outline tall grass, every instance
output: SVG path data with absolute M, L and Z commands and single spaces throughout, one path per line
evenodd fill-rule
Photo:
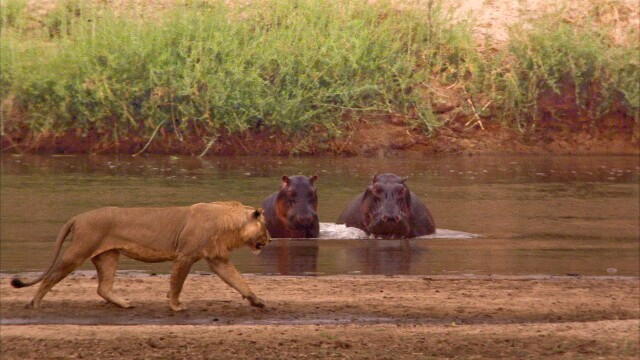
M 541 112 L 538 106 L 543 95 L 551 94 L 561 101 L 573 100 L 567 106 L 577 108 L 585 119 L 595 122 L 619 104 L 638 122 L 640 106 L 640 47 L 637 30 L 629 29 L 627 41 L 617 41 L 613 39 L 611 29 L 604 25 L 595 25 L 591 17 L 576 23 L 567 22 L 561 12 L 548 14 L 532 22 L 517 25 L 511 31 L 508 47 L 504 50 L 503 61 L 493 64 L 491 70 L 493 75 L 489 76 L 492 87 L 484 86 L 483 91 L 491 94 L 501 112 L 501 117 L 521 128 L 526 128 L 540 120 Z
M 168 10 L 161 18 L 116 16 L 106 8 L 84 6 L 79 2 L 61 2 L 61 8 L 50 15 L 40 33 L 27 35 L 41 40 L 26 42 L 22 30 L 13 23 L 3 22 L 3 71 L 2 96 L 15 95 L 14 101 L 27 114 L 29 127 L 36 132 L 76 129 L 85 132 L 92 129 L 119 136 L 132 132 L 148 136 L 162 127 L 178 133 L 200 131 L 210 134 L 222 128 L 234 133 L 265 126 L 290 132 L 306 131 L 318 125 L 338 133 L 337 122 L 345 116 L 356 118 L 363 113 L 403 113 L 414 122 L 428 128 L 436 126 L 428 102 L 421 100 L 417 88 L 428 80 L 432 69 L 445 61 L 437 50 L 457 25 L 438 20 L 442 16 L 438 9 L 426 12 L 396 10 L 383 0 L 370 5 L 367 1 L 275 0 L 230 7 L 223 2 L 197 3 Z
M 24 27 L 25 23 L 25 17 L 26 15 L 25 10 L 28 4 L 28 0 L 4 0 L 0 2 L 1 9 L 0 16 L 0 27 L 5 28 L 9 27 L 18 28 Z
M 539 120 L 540 94 L 554 92 L 562 99 L 569 88 L 576 106 L 584 110 L 594 121 L 619 103 L 639 122 L 640 106 L 640 47 L 637 30 L 629 30 L 629 42 L 614 42 L 606 26 L 591 26 L 588 21 L 567 24 L 557 12 L 514 27 L 508 45 L 497 52 L 481 54 L 472 35 L 472 22 L 455 19 L 440 0 L 398 7 L 387 1 L 291 0 L 269 0 L 229 5 L 224 1 L 183 1 L 159 14 L 134 6 L 117 14 L 97 1 L 63 0 L 34 27 L 26 10 L 27 0 L 2 0 L 0 59 L 0 95 L 4 103 L 9 99 L 20 121 L 3 113 L 2 131 L 25 127 L 36 134 L 72 130 L 81 135 L 93 130 L 116 139 L 123 136 L 151 138 L 160 131 L 215 138 L 220 130 L 238 133 L 266 127 L 290 133 L 323 131 L 333 137 L 340 134 L 344 122 L 369 114 L 393 113 L 404 117 L 410 126 L 429 131 L 441 124 L 431 110 L 428 88 L 433 81 L 462 85 L 468 96 L 490 99 L 494 116 L 523 129 Z

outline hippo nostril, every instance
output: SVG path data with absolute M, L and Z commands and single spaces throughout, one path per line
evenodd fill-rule
M 389 220 L 389 217 L 385 215 L 383 217 L 382 215 L 382 219 L 385 223 L 386 222 Z
M 313 223 L 314 219 L 314 217 L 312 216 L 303 216 L 305 217 L 300 217 L 298 220 L 299 223 L 304 225 L 308 225 Z
M 399 215 L 396 215 L 394 219 L 395 219 L 396 222 L 400 222 L 401 218 Z

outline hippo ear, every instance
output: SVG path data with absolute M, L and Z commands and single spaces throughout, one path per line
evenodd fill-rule
M 405 177 L 401 179 L 400 182 L 401 184 L 406 185 L 405 183 L 408 179 L 408 177 Z
M 290 181 L 289 177 L 285 175 L 283 175 L 282 178 L 282 188 L 287 187 L 285 186 L 289 185 Z
M 253 218 L 257 219 L 262 215 L 264 210 L 261 208 L 257 208 L 252 214 Z
M 318 175 L 316 174 L 315 174 L 309 178 L 310 183 L 313 185 L 316 180 L 318 179 Z
M 370 184 L 367 189 L 371 192 L 374 196 L 379 197 L 383 194 L 384 190 L 382 189 L 380 185 L 376 184 Z
M 378 174 L 377 172 L 375 173 L 374 174 L 372 178 L 372 184 L 376 183 L 377 182 L 377 178 Z

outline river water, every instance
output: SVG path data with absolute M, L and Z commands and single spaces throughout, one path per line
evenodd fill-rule
M 301 275 L 354 274 L 475 275 L 543 275 L 640 276 L 640 238 L 639 168 L 637 157 L 592 156 L 415 156 L 360 158 L 320 158 L 222 157 L 200 159 L 189 157 L 17 156 L 4 154 L 1 159 L 0 273 L 42 271 L 50 261 L 55 237 L 61 226 L 73 215 L 101 206 L 177 206 L 210 201 L 235 200 L 258 207 L 264 198 L 278 189 L 281 175 L 318 174 L 319 214 L 322 225 L 321 239 L 293 240 L 276 239 L 257 257 L 244 248 L 233 253 L 233 261 L 243 273 Z M 375 172 L 390 172 L 409 177 L 408 185 L 429 207 L 435 218 L 438 234 L 426 238 L 405 240 L 361 239 L 332 224 L 350 200 L 363 190 Z M 123 258 L 118 269 L 162 273 L 170 271 L 170 263 L 147 264 Z M 205 262 L 198 262 L 191 272 L 208 272 Z M 94 269 L 89 260 L 80 269 Z

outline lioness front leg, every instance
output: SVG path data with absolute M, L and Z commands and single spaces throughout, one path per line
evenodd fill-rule
M 251 290 L 244 279 L 234 266 L 228 260 L 218 259 L 206 259 L 211 269 L 224 281 L 239 292 L 244 298 L 248 299 L 251 305 L 253 306 L 262 308 L 266 306 L 264 301 L 256 296 Z
M 169 294 L 171 310 L 175 311 L 179 311 L 186 310 L 186 307 L 182 305 L 179 301 L 179 296 L 186 278 L 189 273 L 191 267 L 193 263 L 193 261 L 189 259 L 177 259 L 173 265 L 171 277 L 170 282 L 170 289 Z

